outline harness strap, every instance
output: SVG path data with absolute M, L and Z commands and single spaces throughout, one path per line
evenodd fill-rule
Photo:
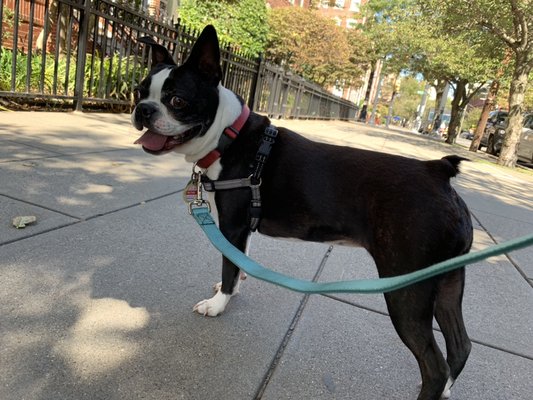
M 256 182 L 259 181 L 262 173 L 262 171 L 277 137 L 278 133 L 277 129 L 271 125 L 266 128 L 262 137 L 262 140 L 257 152 L 255 160 L 255 167 L 253 173 L 253 177 Z
M 266 128 L 256 155 L 252 173 L 248 178 L 243 178 L 219 181 L 220 180 L 213 181 L 203 174 L 201 177 L 202 186 L 206 191 L 211 192 L 219 190 L 227 190 L 243 188 L 251 188 L 251 198 L 249 210 L 250 216 L 250 227 L 251 231 L 255 231 L 259 225 L 261 217 L 261 197 L 260 193 L 261 177 L 264 166 L 266 163 L 276 139 L 278 132 L 274 126 L 271 125 Z
M 216 181 L 210 180 L 206 175 L 202 175 L 201 178 L 202 184 L 204 189 L 209 192 L 213 192 L 219 190 L 228 190 L 252 186 L 251 180 L 251 176 L 247 178 L 233 179 L 232 180 Z
M 526 235 L 482 250 L 459 256 L 407 274 L 384 278 L 329 282 L 315 282 L 298 279 L 267 269 L 245 255 L 229 242 L 219 230 L 206 207 L 199 207 L 192 210 L 193 216 L 213 245 L 225 256 L 243 271 L 256 278 L 298 292 L 312 294 L 335 293 L 384 293 L 399 289 L 446 272 L 463 267 L 468 264 L 472 264 L 490 257 L 506 253 L 510 251 L 533 245 L 533 234 Z

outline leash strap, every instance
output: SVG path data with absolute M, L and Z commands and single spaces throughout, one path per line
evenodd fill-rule
M 369 279 L 321 283 L 308 281 L 290 277 L 268 269 L 262 266 L 248 257 L 231 244 L 223 235 L 216 225 L 209 211 L 205 206 L 192 209 L 192 215 L 215 247 L 225 256 L 246 273 L 258 279 L 298 292 L 312 294 L 337 293 L 384 293 L 399 289 L 432 277 L 485 259 L 494 256 L 529 246 L 533 244 L 533 233 L 478 251 L 459 256 L 407 274 L 377 279 Z

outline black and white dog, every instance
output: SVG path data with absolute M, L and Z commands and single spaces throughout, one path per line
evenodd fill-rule
M 472 242 L 472 224 L 467 206 L 450 185 L 450 178 L 457 174 L 461 157 L 449 156 L 439 160 L 423 161 L 387 154 L 314 142 L 284 128 L 278 128 L 277 138 L 262 173 L 260 191 L 262 206 L 258 231 L 266 235 L 320 242 L 332 242 L 365 247 L 373 258 L 381 277 L 404 274 L 468 252 Z M 198 39 L 185 63 L 178 67 L 166 49 L 149 38 L 140 39 L 152 47 L 152 70 L 135 91 L 136 106 L 131 121 L 138 130 L 148 129 L 137 141 L 148 153 L 159 154 L 175 151 L 184 154 L 187 160 L 200 166 L 211 180 L 228 180 L 248 177 L 270 121 L 265 117 L 248 111 L 241 98 L 221 85 L 220 51 L 215 29 L 208 25 Z M 462 301 L 465 273 L 463 268 L 384 295 L 389 313 L 397 333 L 418 361 L 422 377 L 422 385 L 418 400 L 429 400 L 449 397 L 449 389 L 464 367 L 471 348 L 462 318 Z M 250 188 L 216 191 L 215 198 L 221 232 L 236 246 L 244 252 L 250 232 Z M 223 312 L 239 283 L 239 269 L 224 257 L 222 268 L 222 281 L 213 297 L 198 303 L 193 309 L 202 315 L 215 316 Z M 446 342 L 446 361 L 437 345 L 432 330 L 433 316 L 438 321 Z

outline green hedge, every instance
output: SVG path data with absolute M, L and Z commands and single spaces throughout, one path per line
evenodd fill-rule
M 119 56 L 101 58 L 96 55 L 93 61 L 92 54 L 88 54 L 85 66 L 84 89 L 84 96 L 91 94 L 91 97 L 115 99 L 120 100 L 130 100 L 132 75 L 135 71 L 137 80 L 144 72 L 144 67 L 141 71 L 139 62 L 135 63 L 135 56 L 123 57 L 119 66 Z M 42 54 L 33 54 L 30 61 L 31 69 L 29 92 L 39 94 L 53 94 L 54 78 L 57 69 L 56 93 L 60 95 L 73 95 L 74 91 L 77 60 L 75 56 L 71 56 L 67 75 L 67 59 L 66 55 L 60 55 L 57 62 L 52 54 L 47 54 L 41 91 Z M 8 49 L 2 48 L 0 52 L 0 91 L 11 91 L 13 52 Z M 26 75 L 29 56 L 17 51 L 15 70 L 15 92 L 26 92 Z M 106 86 L 109 86 L 109 96 L 104 97 Z M 93 76 L 91 81 L 90 69 L 93 68 Z

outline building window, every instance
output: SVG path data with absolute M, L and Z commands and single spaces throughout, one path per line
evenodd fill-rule
M 338 9 L 344 9 L 345 4 L 345 0 L 321 0 L 320 4 L 322 8 L 327 8 L 332 7 Z
M 360 8 L 361 0 L 351 0 L 350 7 L 350 11 L 357 12 L 361 11 L 360 10 Z
M 357 20 L 352 18 L 348 18 L 346 22 L 346 27 L 350 29 L 356 28 L 358 21 Z

